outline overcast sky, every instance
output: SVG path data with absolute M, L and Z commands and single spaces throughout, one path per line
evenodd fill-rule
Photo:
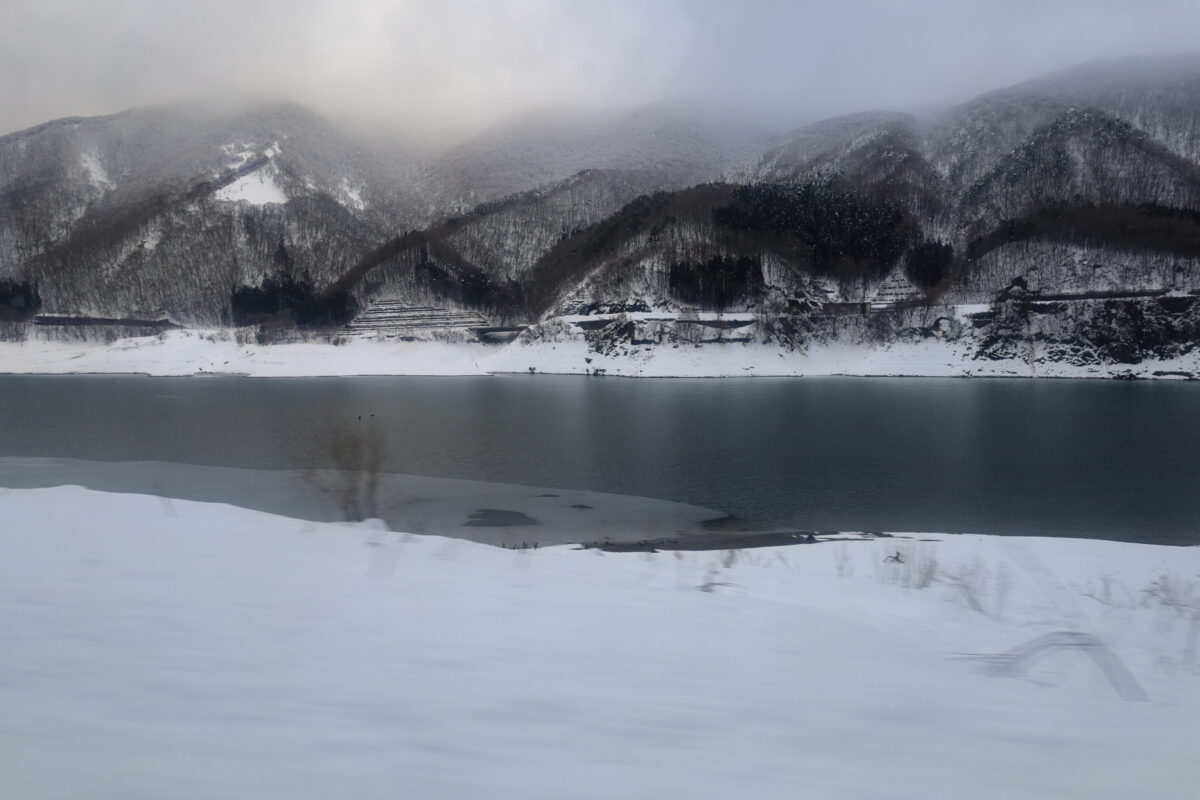
M 783 123 L 872 108 L 902 108 L 953 101 L 1089 59 L 1200 51 L 1200 0 L 497 0 L 0 0 L 0 134 L 60 116 L 108 113 L 132 106 L 202 96 L 294 99 L 329 115 L 400 126 L 416 133 L 464 134 L 522 108 L 555 101 L 594 106 L 631 105 L 673 97 L 767 111 Z

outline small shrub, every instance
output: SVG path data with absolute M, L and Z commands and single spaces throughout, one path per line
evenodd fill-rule
M 888 548 L 889 554 L 881 560 L 879 567 L 879 576 L 881 580 L 907 588 L 921 589 L 928 588 L 938 577 L 938 565 L 934 549 L 920 542 L 914 545 L 897 547 L 889 543 Z
M 1197 661 L 1197 651 L 1200 646 L 1200 589 L 1194 581 L 1183 581 L 1171 575 L 1162 574 L 1142 591 L 1142 607 L 1156 607 L 1160 612 L 1160 628 L 1165 632 L 1170 632 L 1178 622 L 1186 620 L 1187 624 L 1182 655 L 1184 665 L 1195 665 Z
M 835 572 L 839 578 L 844 578 L 853 576 L 855 571 L 855 566 L 849 551 L 848 546 L 845 542 L 840 542 L 832 550 Z
M 997 618 L 1002 619 L 1006 610 L 1011 587 L 1011 576 L 1007 568 L 1003 564 L 995 569 L 989 569 L 978 558 L 970 563 L 951 570 L 942 570 L 937 578 L 939 582 L 952 588 L 959 600 L 976 612 Z
M 385 456 L 385 441 L 373 421 L 361 422 L 357 425 L 328 423 L 314 436 L 315 451 L 328 466 L 308 469 L 302 472 L 301 477 L 306 484 L 335 501 L 348 521 L 358 521 L 379 516 L 378 487 Z

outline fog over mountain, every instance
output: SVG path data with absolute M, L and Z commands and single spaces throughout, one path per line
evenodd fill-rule
M 663 100 L 736 110 L 784 128 L 857 111 L 943 105 L 1088 60 L 1190 51 L 1200 24 L 1200 6 L 1187 0 L 1078 0 L 986 2 L 857 0 L 843 3 L 788 0 L 580 0 L 576 2 L 463 0 L 187 0 L 167 3 L 156 0 L 8 0 L 0 5 L 0 134 L 58 117 L 96 114 L 188 98 L 298 102 L 332 118 L 444 143 L 463 139 L 512 114 L 555 102 L 594 108 L 629 108 Z

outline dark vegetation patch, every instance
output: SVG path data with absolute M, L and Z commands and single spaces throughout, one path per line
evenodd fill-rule
M 1139 364 L 1149 358 L 1164 359 L 1186 355 L 1200 347 L 1200 298 L 1181 297 L 1135 298 L 1078 301 L 1074 303 L 1047 303 L 1015 286 L 996 301 L 988 314 L 973 315 L 972 321 L 980 334 L 975 358 L 997 360 L 1026 358 L 1035 350 L 1054 361 L 1065 361 L 1079 365 L 1096 363 Z M 1049 334 L 1030 321 L 1038 314 L 1049 314 L 1069 322 L 1064 330 Z
M 234 325 L 252 325 L 278 321 L 281 317 L 288 318 L 298 327 L 315 327 L 339 325 L 348 322 L 357 311 L 357 305 L 347 290 L 317 294 L 307 273 L 294 274 L 292 260 L 285 245 L 281 240 L 273 258 L 275 269 L 257 286 L 235 286 L 229 296 Z
M 1158 302 L 1109 300 L 1102 303 L 1081 331 L 1082 337 L 1107 359 L 1116 363 L 1137 364 L 1147 357 L 1166 358 L 1191 352 L 1200 342 L 1200 315 L 1194 314 L 1195 304 L 1184 310 L 1173 312 L 1167 310 Z
M 35 315 L 42 303 L 37 284 L 26 281 L 0 280 L 0 319 L 25 319 Z
M 172 195 L 169 187 L 157 187 L 151 194 L 124 202 L 112 202 L 90 211 L 76 224 L 68 240 L 54 251 L 55 257 L 69 261 L 73 254 L 86 254 L 119 251 L 127 240 L 137 237 L 154 219 L 167 213 L 172 205 Z
M 669 227 L 686 221 L 701 222 L 708 220 L 712 207 L 728 202 L 734 188 L 724 184 L 704 184 L 677 192 L 662 192 L 638 197 L 611 216 L 560 241 L 538 261 L 534 268 L 522 279 L 527 313 L 535 316 L 545 311 L 555 303 L 563 286 L 571 286 L 582 280 L 603 259 L 616 257 L 622 246 L 645 232 L 651 241 Z
M 899 203 L 852 190 L 830 178 L 797 186 L 765 184 L 744 187 L 712 182 L 677 191 L 641 195 L 610 216 L 559 241 L 518 281 L 495 281 L 460 255 L 445 239 L 462 221 L 453 219 L 426 231 L 406 234 L 373 251 L 332 285 L 352 289 L 371 269 L 404 253 L 414 266 L 414 279 L 435 296 L 502 317 L 537 316 L 555 305 L 564 288 L 575 285 L 600 265 L 611 264 L 614 274 L 604 276 L 618 297 L 627 272 L 637 267 L 642 245 L 648 253 L 669 247 L 668 290 L 678 300 L 717 310 L 759 295 L 763 287 L 761 255 L 770 251 L 804 272 L 841 278 L 879 278 L 891 269 L 914 238 L 916 224 Z M 701 236 L 694 245 L 687 235 L 671 235 L 684 227 L 710 228 L 714 225 L 718 240 L 716 249 Z
M 40 315 L 35 320 L 35 324 L 40 326 L 55 327 L 81 327 L 86 326 L 117 327 L 133 329 L 146 329 L 155 331 L 180 328 L 181 326 L 166 319 L 113 318 L 65 315 Z
M 506 310 L 517 311 L 523 304 L 523 293 L 520 286 L 510 281 L 494 281 L 481 270 L 469 265 L 452 265 L 428 259 L 417 264 L 413 273 L 418 285 L 430 291 L 440 299 L 475 308 L 502 312 Z
M 621 249 L 641 236 L 651 249 L 679 226 L 716 227 L 720 251 L 688 244 L 687 237 L 673 237 L 667 289 L 679 300 L 717 309 L 757 295 L 763 285 L 761 254 L 770 251 L 804 272 L 840 278 L 879 278 L 891 269 L 914 237 L 916 225 L 900 204 L 845 188 L 833 178 L 796 185 L 764 184 L 749 186 L 709 183 L 674 192 L 662 192 L 640 196 L 609 217 L 557 243 L 521 281 L 528 313 L 541 314 L 554 303 L 563 287 L 579 282 L 606 258 L 620 271 L 636 266 L 636 255 L 617 263 Z M 621 279 L 619 274 L 611 279 L 618 290 Z
M 639 196 L 629 203 L 616 213 L 598 223 L 591 229 L 582 249 L 583 256 L 591 258 L 598 256 L 611 249 L 625 239 L 639 232 L 652 216 L 666 208 L 671 200 L 671 192 L 658 192 L 653 194 Z
M 835 179 L 823 179 L 798 184 L 762 184 L 740 187 L 733 192 L 732 203 L 713 209 L 712 218 L 720 226 L 729 230 L 752 234 L 771 234 L 784 237 L 796 246 L 799 254 L 807 255 L 815 272 L 840 278 L 881 277 L 895 264 L 912 236 L 914 223 L 900 205 L 886 200 L 874 199 L 840 188 Z
M 568 306 L 566 310 L 569 314 L 588 315 L 616 314 L 627 313 L 649 312 L 653 309 L 642 299 L 634 299 L 611 302 L 599 302 L 575 303 Z
M 1088 204 L 1047 206 L 1025 217 L 1005 221 L 991 232 L 968 243 L 966 254 L 968 259 L 975 260 L 1000 247 L 1013 242 L 1040 239 L 1075 244 L 1099 245 L 1125 250 L 1168 253 L 1186 257 L 1200 257 L 1200 212 L 1147 204 L 1102 205 Z
M 700 263 L 678 262 L 671 265 L 669 273 L 669 290 L 673 298 L 706 310 L 724 310 L 737 302 L 757 298 L 765 289 L 760 258 L 747 256 L 716 256 Z
M 813 328 L 813 322 L 807 314 L 794 315 L 787 314 L 776 316 L 768 316 L 760 322 L 761 330 L 766 341 L 773 341 L 793 350 L 804 345 L 811 335 Z
M 418 248 L 426 248 L 430 237 L 425 232 L 413 230 L 399 235 L 372 250 L 360 259 L 344 273 L 321 292 L 322 299 L 344 292 L 348 293 L 375 268 L 398 257 L 402 253 Z
M 953 247 L 949 244 L 939 241 L 922 239 L 912 245 L 907 254 L 905 270 L 908 278 L 916 286 L 927 291 L 939 286 L 950 277 L 954 259 Z
M 504 319 L 523 317 L 526 300 L 523 286 L 511 281 L 494 280 L 481 269 L 465 260 L 454 248 L 441 240 L 458 223 L 453 220 L 428 231 L 410 231 L 392 239 L 368 253 L 319 294 L 319 301 L 336 304 L 339 293 L 347 295 L 377 267 L 402 259 L 411 264 L 412 278 L 416 287 L 423 290 L 434 299 L 477 309 Z

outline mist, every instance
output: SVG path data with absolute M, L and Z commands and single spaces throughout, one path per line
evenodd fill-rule
M 62 116 L 104 114 L 128 107 L 193 98 L 233 100 L 295 100 L 342 122 L 440 142 L 460 138 L 525 108 L 554 102 L 613 108 L 673 99 L 783 127 L 840 113 L 877 108 L 908 108 L 949 103 L 1086 60 L 1189 52 L 1200 24 L 1200 5 L 1186 0 L 1020 0 L 980 3 L 949 0 L 818 2 L 683 0 L 506 0 L 287 0 L 168 2 L 157 0 L 6 0 L 0 7 L 0 134 Z

